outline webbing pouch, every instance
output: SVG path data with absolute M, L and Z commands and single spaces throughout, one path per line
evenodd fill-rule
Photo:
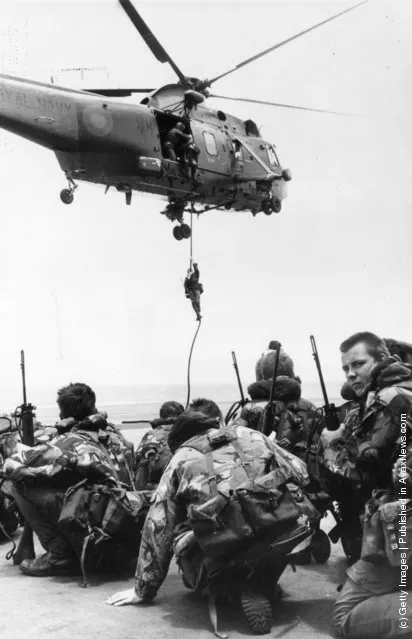
M 410 541 L 412 538 L 412 507 L 406 509 L 402 508 L 400 502 L 396 501 L 382 505 L 379 509 L 384 541 L 384 546 L 387 560 L 392 567 L 400 568 L 402 566 L 411 564 L 412 551 L 410 549 Z

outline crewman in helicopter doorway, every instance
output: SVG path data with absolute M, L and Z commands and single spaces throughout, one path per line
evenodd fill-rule
M 193 263 L 188 269 L 184 284 L 184 288 L 186 297 L 190 299 L 194 310 L 196 314 L 197 321 L 202 320 L 200 302 L 200 297 L 203 292 L 203 287 L 199 280 L 199 269 L 197 263 Z

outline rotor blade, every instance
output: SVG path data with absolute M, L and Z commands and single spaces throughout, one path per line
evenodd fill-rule
M 130 96 L 135 93 L 150 93 L 155 90 L 149 88 L 145 89 L 138 89 L 130 88 L 132 89 L 125 88 L 127 89 L 84 89 L 84 91 L 108 97 L 125 97 Z
M 324 20 L 270 47 L 252 57 L 248 58 L 231 69 L 215 77 L 207 83 L 208 86 L 220 79 L 232 73 L 238 69 L 252 62 L 276 49 L 277 49 L 302 36 L 323 25 L 368 2 L 368 0 L 364 0 L 361 2 L 352 6 L 347 9 Z
M 279 103 L 264 101 L 253 99 L 242 98 L 222 96 L 223 95 L 210 94 L 208 98 L 217 98 L 221 99 L 251 103 L 292 109 L 308 111 L 348 116 L 361 117 L 351 113 L 333 111 L 324 109 L 319 109 L 287 104 L 283 103 Z
M 185 82 L 185 77 L 166 51 L 154 35 L 148 26 L 144 21 L 133 5 L 130 0 L 119 0 L 120 4 L 127 15 L 158 61 L 162 63 L 168 62 L 171 66 L 181 81 Z

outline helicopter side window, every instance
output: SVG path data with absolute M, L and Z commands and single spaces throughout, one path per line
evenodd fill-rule
M 270 145 L 271 146 L 267 146 L 267 152 L 269 163 L 272 165 L 279 165 L 279 161 L 276 154 L 274 147 Z
M 207 153 L 212 156 L 217 156 L 218 154 L 216 142 L 215 137 L 212 133 L 208 132 L 203 132 L 205 143 Z

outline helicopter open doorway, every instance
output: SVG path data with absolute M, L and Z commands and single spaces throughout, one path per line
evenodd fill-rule
M 194 146 L 193 135 L 189 119 L 167 112 L 155 110 L 154 113 L 159 133 L 159 141 L 163 167 L 169 182 L 170 190 L 168 194 L 169 203 L 163 212 L 172 222 L 177 221 L 178 223 L 173 229 L 173 234 L 176 240 L 188 239 L 191 235 L 191 227 L 183 221 L 183 214 L 187 204 L 187 194 L 191 192 L 193 183 L 197 183 L 196 173 L 197 161 L 194 170 L 191 163 L 193 158 L 189 147 Z M 176 197 L 176 182 L 182 187 L 180 197 Z M 201 151 L 195 147 L 199 153 Z

